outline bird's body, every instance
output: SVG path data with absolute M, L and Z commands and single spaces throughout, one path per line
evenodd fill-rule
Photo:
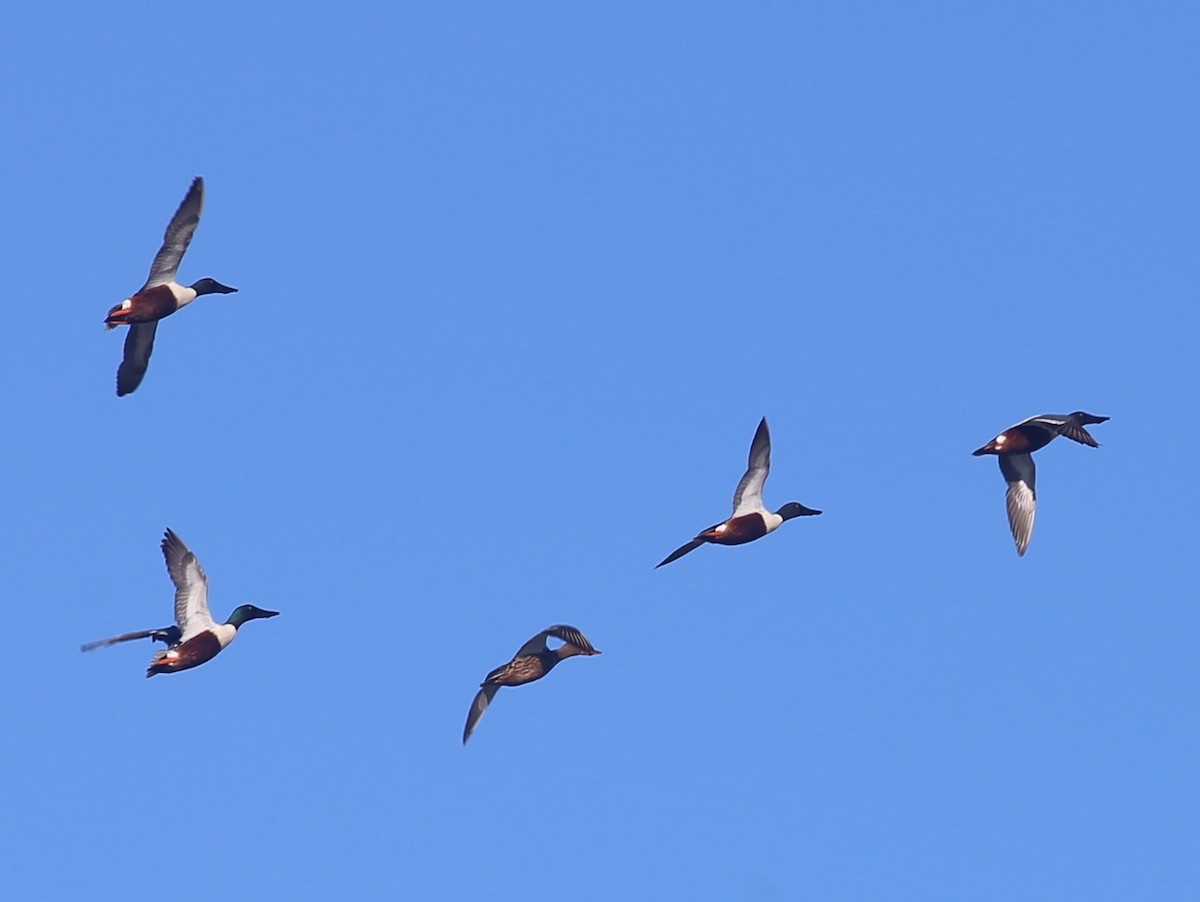
M 237 291 L 208 277 L 189 285 L 179 284 L 176 280 L 177 271 L 198 224 L 203 204 L 204 182 L 197 176 L 165 231 L 163 243 L 154 260 L 146 283 L 135 293 L 111 308 L 105 320 L 106 328 L 112 329 L 120 325 L 130 326 L 124 348 L 124 356 L 117 375 L 117 395 L 121 396 L 131 393 L 139 386 L 145 374 L 153 348 L 158 321 L 178 311 L 201 295 L 218 293 L 227 294 Z
M 169 574 L 176 588 L 175 603 L 176 626 L 128 633 L 83 645 L 80 650 L 85 651 L 122 642 L 146 638 L 164 642 L 168 647 L 154 655 L 147 671 L 147 677 L 162 673 L 170 673 L 194 668 L 209 661 L 232 642 L 242 624 L 249 620 L 275 617 L 278 612 L 264 610 L 252 605 L 242 605 L 235 609 L 226 623 L 215 623 L 209 611 L 207 578 L 197 558 L 175 533 L 168 528 L 161 543 Z
M 491 671 L 484 680 L 470 707 L 463 735 L 463 744 L 467 742 L 498 690 L 503 686 L 518 686 L 538 680 L 550 672 L 563 659 L 578 655 L 597 655 L 602 653 L 593 647 L 590 642 L 577 628 L 566 625 L 557 625 L 546 629 L 534 636 L 523 645 L 509 662 Z M 547 641 L 548 636 L 562 640 L 565 644 L 555 649 L 548 648 Z
M 770 438 L 768 426 L 764 416 L 757 429 L 749 453 L 748 468 L 735 490 L 732 515 L 729 519 L 702 531 L 692 540 L 679 548 L 656 566 L 661 567 L 689 553 L 704 544 L 739 545 L 756 540 L 774 531 L 787 520 L 799 516 L 815 516 L 823 512 L 810 509 L 794 501 L 773 512 L 768 510 L 763 503 L 762 493 L 770 468 Z
M 1061 435 L 1088 447 L 1098 447 L 1099 443 L 1089 434 L 1084 426 L 1102 423 L 1110 418 L 1092 415 L 1082 411 L 1077 411 L 1071 414 L 1047 414 L 1031 417 L 1005 430 L 988 443 L 973 452 L 974 457 L 991 454 L 997 455 L 1000 469 L 1008 487 L 1006 493 L 1006 511 L 1018 556 L 1024 556 L 1030 542 L 1036 515 L 1036 469 L 1032 455 Z

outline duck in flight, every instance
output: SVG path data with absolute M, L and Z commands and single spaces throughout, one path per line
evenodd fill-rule
M 563 659 L 578 655 L 597 655 L 601 654 L 577 628 L 567 625 L 555 625 L 537 634 L 520 647 L 510 662 L 491 671 L 484 680 L 470 707 L 462 738 L 464 746 L 500 687 L 520 685 L 541 679 Z M 548 647 L 547 640 L 549 636 L 561 640 L 564 644 L 554 649 Z
M 1081 411 L 1068 414 L 1045 414 L 1031 417 L 1005 430 L 988 443 L 973 452 L 974 456 L 997 454 L 1000 470 L 1007 483 L 1006 506 L 1010 526 L 1018 556 L 1025 555 L 1032 534 L 1036 512 L 1035 469 L 1032 453 L 1042 448 L 1060 435 L 1092 448 L 1100 446 L 1084 426 L 1106 422 L 1110 417 L 1097 416 Z
M 727 520 L 700 532 L 694 539 L 677 549 L 656 565 L 656 569 L 672 562 L 705 544 L 739 545 L 758 539 L 774 531 L 786 520 L 801 516 L 818 516 L 822 511 L 808 508 L 796 502 L 790 502 L 774 512 L 767 510 L 762 499 L 762 491 L 770 469 L 770 436 L 765 416 L 759 424 L 750 448 L 748 467 L 734 493 L 732 516 Z
M 147 638 L 162 642 L 169 647 L 155 654 L 147 671 L 147 678 L 159 673 L 169 673 L 193 668 L 209 661 L 232 642 L 241 626 L 249 620 L 275 617 L 279 612 L 264 610 L 249 604 L 238 606 L 224 624 L 215 623 L 209 611 L 207 578 L 197 558 L 171 529 L 167 529 L 161 544 L 170 577 L 176 588 L 175 603 L 175 625 L 151 630 L 127 633 L 80 646 L 84 652 L 122 642 Z
M 165 231 L 163 244 L 155 257 L 146 283 L 134 294 L 112 308 L 105 319 L 106 328 L 112 329 L 119 325 L 129 325 L 124 347 L 124 356 L 117 373 L 117 396 L 124 396 L 134 391 L 140 384 L 145 374 L 152 351 L 158 321 L 172 314 L 202 295 L 232 293 L 238 291 L 211 278 L 203 278 L 187 287 L 176 282 L 178 268 L 198 225 L 203 203 L 204 183 L 202 178 L 196 177 Z

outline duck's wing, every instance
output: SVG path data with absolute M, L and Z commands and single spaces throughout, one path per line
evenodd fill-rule
M 1032 424 L 1039 426 L 1050 431 L 1055 435 L 1060 435 L 1090 447 L 1098 447 L 1099 443 L 1088 433 L 1083 424 L 1077 421 L 1074 414 L 1043 414 L 1028 418 L 1017 426 Z
M 1006 506 L 1010 527 L 1019 556 L 1024 556 L 1032 534 L 1036 512 L 1035 473 L 1035 465 L 1031 454 L 998 455 L 1001 471 L 1008 485 L 1006 496 Z
M 759 424 L 752 442 L 748 458 L 748 468 L 734 492 L 732 518 L 765 510 L 762 499 L 762 492 L 770 469 L 770 435 L 765 416 Z
M 85 652 L 123 642 L 149 638 L 155 641 L 162 641 L 170 647 L 178 644 L 180 633 L 179 627 L 173 625 L 168 627 L 127 633 L 101 640 L 91 642 L 81 645 L 81 651 Z
M 215 625 L 209 609 L 207 578 L 197 558 L 171 529 L 166 529 L 161 545 L 171 579 L 176 588 L 175 605 L 175 617 L 183 641 Z
M 1084 427 L 1086 423 L 1099 423 L 1107 421 L 1109 417 L 1098 417 L 1080 412 L 1064 418 L 1065 422 L 1060 428 L 1060 434 L 1072 440 L 1090 447 L 1099 447 L 1099 444 Z M 1081 416 L 1087 418 L 1081 422 Z
M 476 728 L 479 721 L 485 712 L 500 687 L 494 684 L 485 684 L 480 689 L 473 700 L 469 710 L 461 742 L 465 745 Z
M 547 637 L 553 634 L 552 631 L 557 627 L 552 627 L 538 633 L 523 644 L 513 656 L 513 660 L 526 655 L 534 655 L 546 650 L 547 646 Z
M 655 569 L 662 567 L 678 559 L 706 543 L 701 539 L 697 538 L 678 548 L 656 565 Z
M 550 627 L 544 631 L 544 635 L 559 639 L 576 647 L 585 652 L 592 653 L 596 651 L 588 639 L 575 627 L 563 624 Z
M 204 183 L 202 177 L 196 177 L 165 231 L 163 244 L 154 258 L 147 281 L 141 290 L 159 285 L 168 284 L 174 281 L 181 261 L 191 241 L 199 222 L 203 203 Z
M 124 356 L 117 372 L 117 396 L 123 396 L 131 393 L 139 386 L 145 375 L 153 348 L 157 325 L 157 321 L 147 323 L 130 325 L 124 344 Z

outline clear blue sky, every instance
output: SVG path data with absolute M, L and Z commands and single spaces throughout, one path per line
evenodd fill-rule
M 29 4 L 8 13 L 0 42 L 2 230 L 7 315 L 3 595 L 9 630 L 0 664 L 0 841 L 5 899 L 514 899 L 522 892 L 589 900 L 1193 899 L 1200 878 L 1196 443 L 1199 15 L 1193 4 L 345 4 Z M 218 616 L 246 601 L 280 611 L 199 671 L 145 680 L 148 642 L 80 655 L 79 642 L 170 622 L 172 592 L 157 545 L 164 526 L 174 527 L 205 564 Z M 123 332 L 104 333 L 103 314 L 142 283 L 169 217 L 195 175 L 207 178 L 206 211 L 180 277 L 215 277 L 241 292 L 205 298 L 162 324 L 147 380 L 130 398 L 113 394 Z M 1108 416 L 1095 451 L 1060 440 L 1039 453 L 1039 519 L 1028 556 L 1014 555 L 996 461 L 969 452 L 1024 416 L 1082 408 Z M 704 548 L 658 572 L 653 564 L 726 513 L 757 419 L 766 414 L 775 440 L 768 504 L 797 500 L 825 511 L 744 548 Z M 467 748 L 459 735 L 478 681 L 536 631 L 559 621 L 579 626 L 605 654 L 568 661 L 540 684 L 501 692 Z

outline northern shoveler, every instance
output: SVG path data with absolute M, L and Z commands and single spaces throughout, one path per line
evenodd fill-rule
M 178 268 L 198 225 L 203 203 L 204 183 L 202 178 L 195 177 L 187 194 L 166 229 L 163 243 L 154 260 L 147 281 L 136 293 L 110 309 L 105 321 L 106 328 L 112 329 L 119 325 L 129 325 L 129 331 L 125 340 L 123 360 L 117 372 L 117 396 L 123 396 L 132 392 L 139 386 L 145 374 L 152 351 L 158 321 L 172 314 L 201 295 L 235 293 L 237 289 L 226 286 L 210 278 L 203 278 L 188 287 L 175 282 Z
M 207 578 L 197 558 L 171 529 L 166 529 L 161 545 L 170 576 L 176 588 L 175 603 L 175 626 L 124 634 L 80 646 L 83 652 L 121 642 L 147 638 L 165 643 L 168 648 L 155 654 L 146 673 L 148 678 L 158 673 L 170 673 L 193 668 L 209 661 L 232 642 L 241 626 L 249 620 L 273 617 L 279 612 L 264 610 L 248 603 L 235 609 L 224 624 L 215 623 L 209 611 Z
M 491 671 L 484 680 L 470 707 L 462 738 L 464 746 L 498 690 L 502 686 L 516 686 L 541 679 L 563 659 L 578 655 L 596 655 L 601 654 L 577 628 L 567 625 L 555 625 L 537 634 L 520 647 L 510 662 Z M 547 642 L 548 636 L 562 640 L 565 644 L 555 649 L 549 649 Z
M 973 452 L 974 456 L 997 454 L 1000 470 L 1007 483 L 1006 500 L 1007 513 L 1018 556 L 1024 556 L 1032 534 L 1036 512 L 1035 469 L 1032 453 L 1042 448 L 1060 435 L 1090 447 L 1099 447 L 1098 443 L 1084 427 L 1105 422 L 1109 417 L 1094 416 L 1081 410 L 1067 415 L 1048 414 L 1031 417 L 1005 430 L 988 443 Z
M 657 565 L 656 569 L 674 561 L 706 543 L 729 545 L 739 545 L 758 539 L 777 529 L 786 520 L 801 516 L 818 516 L 822 511 L 808 508 L 796 502 L 790 502 L 775 512 L 767 511 L 762 500 L 762 491 L 770 469 L 770 436 L 765 416 L 759 423 L 749 453 L 748 468 L 735 490 L 732 516 L 727 520 L 702 531 L 691 541 L 677 549 Z

